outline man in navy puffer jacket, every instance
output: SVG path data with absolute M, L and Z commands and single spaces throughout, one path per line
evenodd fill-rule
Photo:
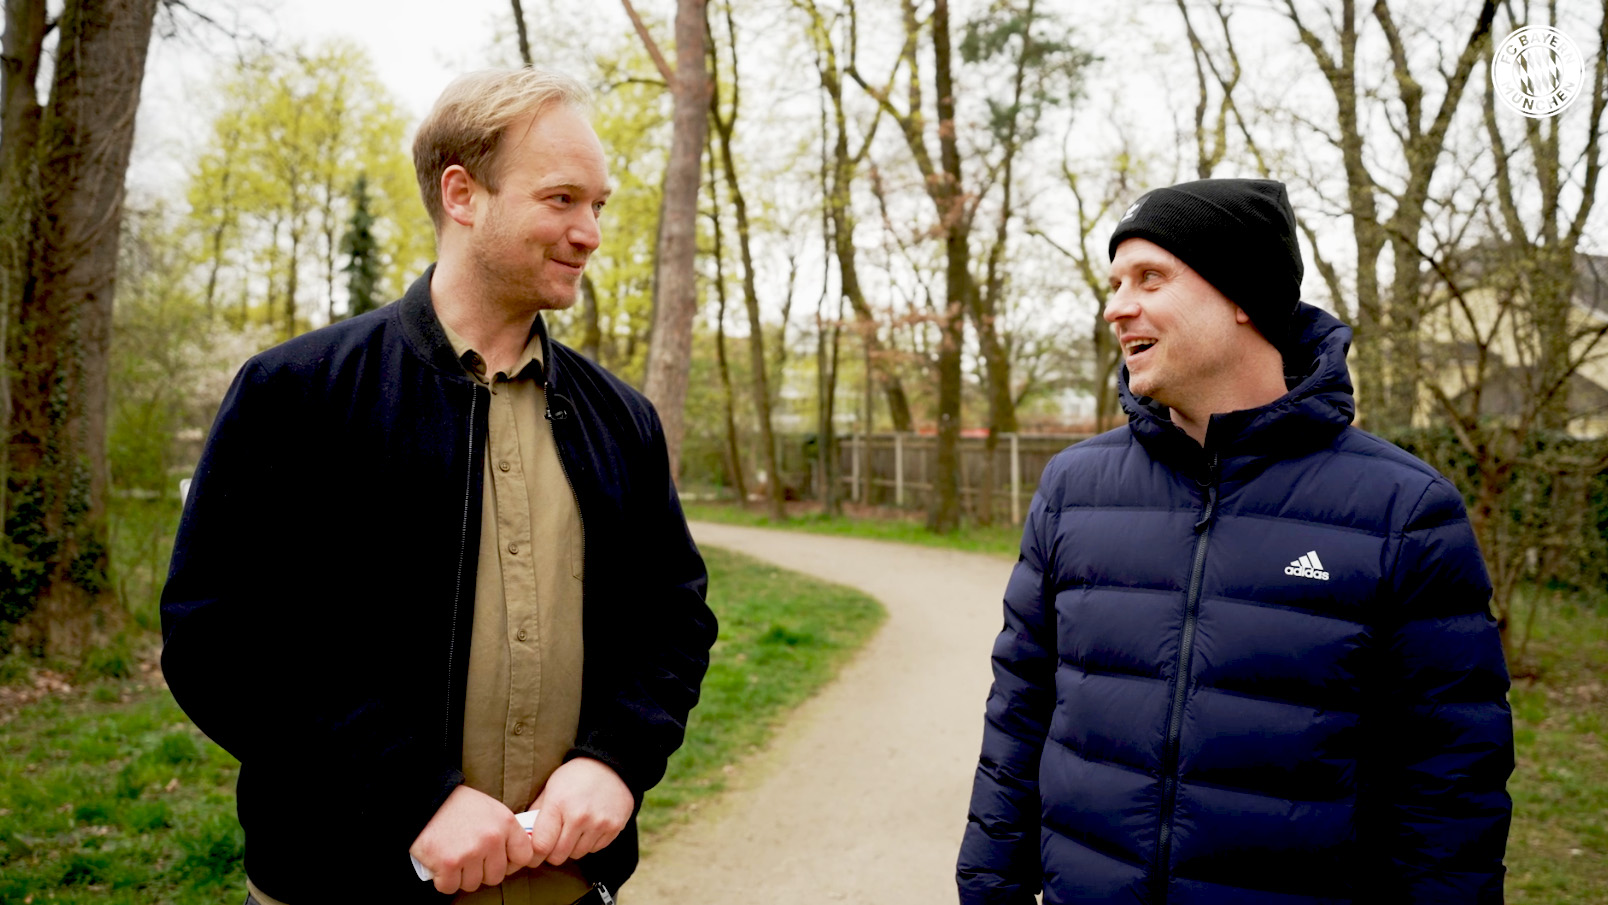
M 1514 763 L 1507 673 L 1488 603 L 1490 585 L 1460 497 L 1451 484 L 1413 456 L 1351 425 L 1354 407 L 1345 358 L 1352 331 L 1323 310 L 1298 302 L 1301 268 L 1292 212 L 1281 183 L 1255 180 L 1208 180 L 1152 191 L 1128 210 L 1111 241 L 1113 291 L 1105 312 L 1125 353 L 1120 393 L 1131 424 L 1068 448 L 1048 465 L 1029 513 L 1018 562 L 1005 593 L 1005 625 L 995 644 L 982 750 L 958 867 L 960 902 L 1028 905 L 1042 887 L 1044 903 L 1500 903 L 1504 851 L 1512 807 L 1504 785 Z

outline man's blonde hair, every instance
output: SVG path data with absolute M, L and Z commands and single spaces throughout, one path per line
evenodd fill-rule
M 492 192 L 498 191 L 498 154 L 509 126 L 531 115 L 537 115 L 560 103 L 584 110 L 591 108 L 591 93 L 582 83 L 559 73 L 532 68 L 512 70 L 482 70 L 458 77 L 445 89 L 419 127 L 413 146 L 414 165 L 422 199 L 438 233 L 445 219 L 440 186 L 445 169 L 460 164 L 474 180 Z

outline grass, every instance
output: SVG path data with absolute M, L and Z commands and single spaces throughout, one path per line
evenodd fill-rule
M 235 817 L 234 786 L 239 764 L 195 729 L 150 671 L 155 638 L 148 633 L 85 661 L 74 673 L 34 672 L 27 683 L 0 690 L 16 694 L 44 684 L 49 693 L 0 715 L 0 903 L 109 903 L 113 905 L 195 905 L 237 900 L 244 893 L 243 836 Z M 790 710 L 828 680 L 881 623 L 883 609 L 864 595 L 799 576 L 717 549 L 705 550 L 711 574 L 712 605 L 722 621 L 713 663 L 684 746 L 672 760 L 666 780 L 651 792 L 641 820 L 648 837 L 684 819 L 723 789 L 732 764 L 762 746 Z
M 109 503 L 110 553 L 112 581 L 117 598 L 130 617 L 134 627 L 145 632 L 159 631 L 159 597 L 165 578 L 180 514 L 180 503 L 176 496 L 157 500 L 113 499 Z
M 1608 600 L 1545 592 L 1529 595 L 1527 602 L 1539 607 L 1526 659 L 1538 674 L 1535 679 L 1517 679 L 1510 697 L 1515 719 L 1517 766 L 1509 787 L 1516 811 L 1507 849 L 1507 898 L 1510 903 L 1608 903 L 1608 686 Z
M 832 517 L 818 511 L 798 510 L 780 524 L 769 518 L 760 507 L 746 508 L 730 504 L 708 503 L 689 503 L 684 505 L 688 519 L 756 527 L 776 528 L 822 534 L 883 540 L 956 550 L 1003 555 L 1015 559 L 1019 550 L 1022 530 L 1020 525 L 998 524 L 987 526 L 967 524 L 951 534 L 938 534 L 928 530 L 921 516 L 911 516 L 879 509 L 878 517 L 860 518 L 845 516 Z
M 105 903 L 199 905 L 237 897 L 244 884 L 241 865 L 243 837 L 234 815 L 234 783 L 238 766 L 233 758 L 199 734 L 165 692 L 148 681 L 103 678 L 89 687 L 51 694 L 23 708 L 0 731 L 0 903 Z

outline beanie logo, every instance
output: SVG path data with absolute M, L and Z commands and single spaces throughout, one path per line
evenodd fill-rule
M 1134 217 L 1146 201 L 1146 198 L 1141 198 L 1135 202 L 1128 208 L 1123 216 L 1119 221 L 1119 224 L 1126 222 Z

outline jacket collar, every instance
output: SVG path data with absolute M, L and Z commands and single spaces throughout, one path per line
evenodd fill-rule
M 1291 455 L 1326 445 L 1353 420 L 1355 408 L 1346 357 L 1352 337 L 1351 328 L 1324 310 L 1301 302 L 1291 324 L 1292 338 L 1283 350 L 1289 391 L 1277 400 L 1255 409 L 1213 415 L 1209 421 L 1205 450 L 1171 421 L 1166 407 L 1147 397 L 1136 397 L 1129 388 L 1126 364 L 1119 373 L 1120 400 L 1130 419 L 1130 430 L 1158 457 L 1189 465 L 1202 461 L 1209 450 L 1224 457 L 1246 455 L 1269 456 Z
M 399 320 L 407 341 L 424 360 L 437 369 L 449 375 L 473 382 L 464 369 L 436 314 L 432 303 L 430 285 L 435 265 L 431 264 L 409 287 L 401 299 L 396 304 Z M 553 356 L 552 342 L 546 329 L 544 318 L 538 313 L 533 328 L 540 341 L 540 356 L 547 386 L 554 386 L 558 369 Z

